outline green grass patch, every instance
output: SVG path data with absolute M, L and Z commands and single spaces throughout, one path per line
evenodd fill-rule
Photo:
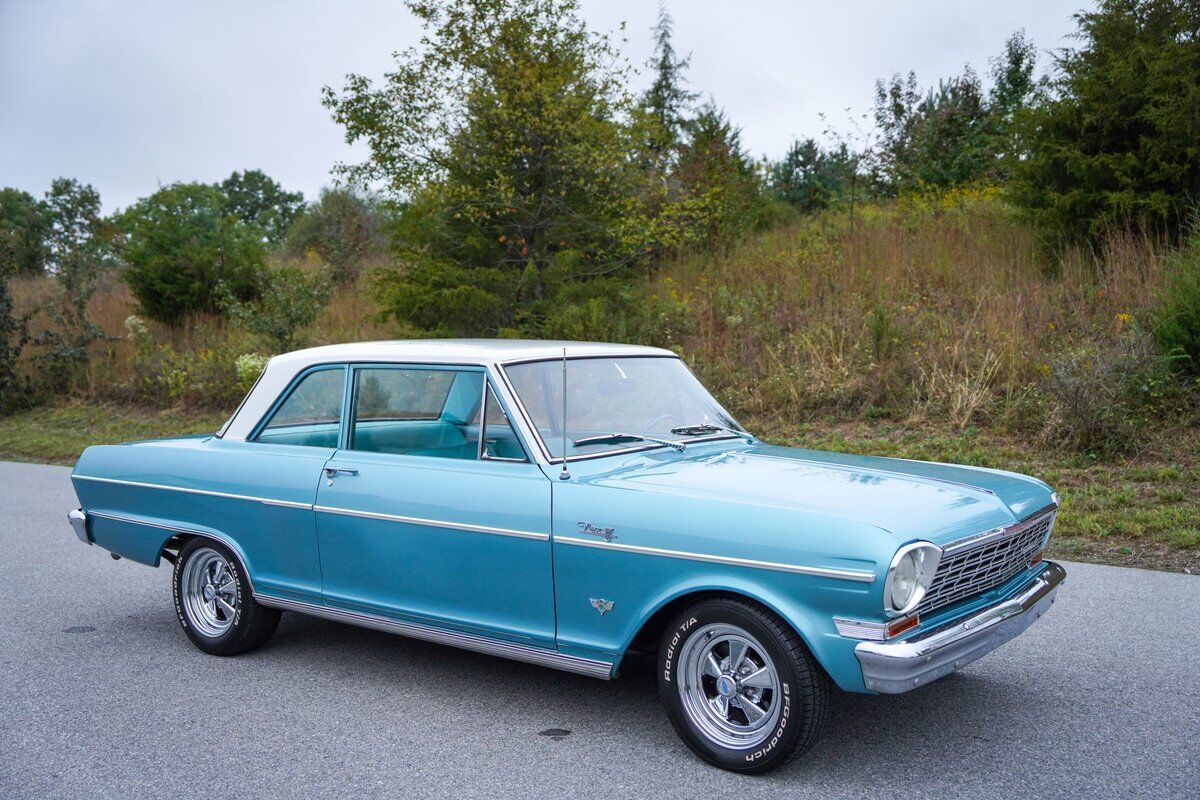
M 217 431 L 229 415 L 222 413 L 169 410 L 150 410 L 91 404 L 72 404 L 61 406 L 46 406 L 0 418 L 0 459 L 72 465 L 86 446 L 97 444 L 109 444 L 178 435 Z

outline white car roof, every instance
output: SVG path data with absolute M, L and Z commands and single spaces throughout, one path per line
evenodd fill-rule
M 485 366 L 523 360 L 535 360 L 561 357 L 566 347 L 568 358 L 604 356 L 658 356 L 675 357 L 676 353 L 660 348 L 632 345 L 570 341 L 495 339 L 425 339 L 346 343 L 311 348 L 278 355 L 270 359 L 262 375 L 242 404 L 222 429 L 220 436 L 233 440 L 244 440 L 283 390 L 300 371 L 319 364 L 358 362 L 424 363 Z

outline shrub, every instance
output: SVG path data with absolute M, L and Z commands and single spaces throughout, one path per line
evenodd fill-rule
M 285 352 L 296 348 L 300 330 L 314 321 L 329 297 L 330 285 L 326 276 L 319 272 L 310 272 L 294 267 L 284 267 L 266 272 L 262 280 L 258 298 L 248 303 L 239 301 L 234 295 L 228 295 L 224 302 L 225 308 L 234 320 L 247 329 L 267 339 L 277 352 Z
M 1171 360 L 1173 367 L 1191 375 L 1200 376 L 1200 232 L 1192 237 L 1187 245 L 1175 254 L 1172 260 L 1173 269 L 1159 297 L 1159 306 L 1154 315 L 1155 335 L 1158 344 Z
M 245 302 L 256 296 L 265 256 L 261 230 L 230 213 L 225 195 L 219 188 L 201 184 L 178 183 L 163 188 L 125 210 L 117 220 L 126 237 L 122 251 L 125 263 L 124 278 L 147 316 L 165 322 L 175 322 L 188 313 L 200 311 L 221 312 L 223 292 Z
M 1149 336 L 1137 331 L 1131 331 L 1117 340 L 1090 344 L 1070 351 L 1055 359 L 1049 365 L 1046 387 L 1052 406 L 1045 432 L 1048 438 L 1087 453 L 1099 455 L 1111 455 L 1131 450 L 1136 446 L 1138 432 L 1153 402 L 1147 392 L 1161 383 L 1165 369 L 1164 360 L 1153 352 Z
M 388 217 L 381 203 L 373 196 L 358 194 L 351 190 L 326 188 L 321 191 L 319 200 L 297 216 L 288 233 L 286 248 L 292 255 L 301 256 L 311 250 L 333 269 L 335 280 L 342 282 L 354 281 L 361 272 L 363 262 L 373 255 L 383 253 L 387 246 L 386 230 Z

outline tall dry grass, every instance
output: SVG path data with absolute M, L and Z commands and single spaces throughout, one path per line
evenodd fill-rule
M 1018 421 L 1054 356 L 1080 344 L 1118 337 L 1148 318 L 1162 277 L 1161 244 L 1144 235 L 1119 231 L 1098 249 L 1077 249 L 1055 256 L 987 190 L 966 190 L 935 198 L 913 198 L 867 208 L 852 222 L 846 214 L 831 213 L 771 231 L 721 256 L 690 255 L 670 265 L 653 281 L 652 297 L 673 294 L 687 310 L 694 324 L 675 345 L 739 411 L 757 416 L 799 416 L 842 411 L 893 416 L 935 416 L 963 425 L 989 417 Z

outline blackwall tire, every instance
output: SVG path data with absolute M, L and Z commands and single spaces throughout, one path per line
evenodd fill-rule
M 174 568 L 173 591 L 176 613 L 185 633 L 195 646 L 206 653 L 221 656 L 233 656 L 256 649 L 268 641 L 277 629 L 281 614 L 279 610 L 265 607 L 255 602 L 245 569 L 234 553 L 222 543 L 210 539 L 194 538 L 187 542 L 179 552 Z
M 675 730 L 693 752 L 715 766 L 740 773 L 762 773 L 776 768 L 809 750 L 828 720 L 831 701 L 831 681 L 796 632 L 774 613 L 752 602 L 729 598 L 715 598 L 697 601 L 678 614 L 664 633 L 657 660 L 660 695 Z

